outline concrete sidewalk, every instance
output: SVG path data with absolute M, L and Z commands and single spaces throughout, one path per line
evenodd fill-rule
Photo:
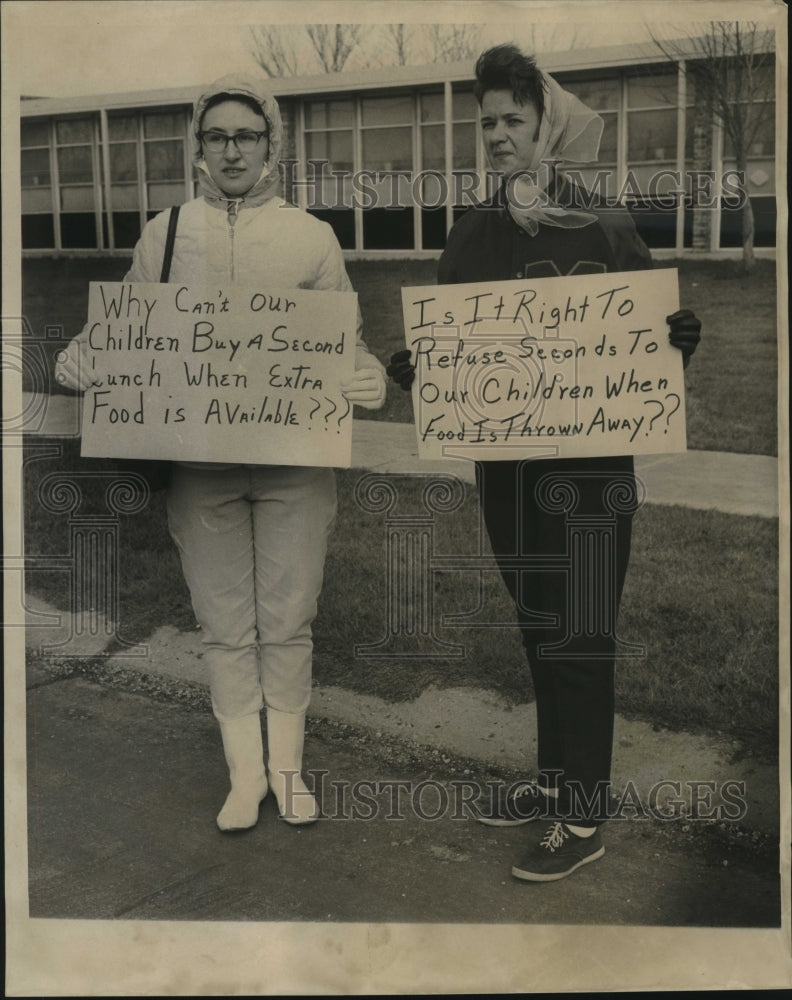
M 31 917 L 75 920 L 359 922 L 415 922 L 460 925 L 596 924 L 651 927 L 774 927 L 780 922 L 779 877 L 772 853 L 753 855 L 725 841 L 689 833 L 694 824 L 613 821 L 607 827 L 605 857 L 561 882 L 535 886 L 511 878 L 510 870 L 532 836 L 527 828 L 494 829 L 475 823 L 463 809 L 457 774 L 438 756 L 406 756 L 391 752 L 384 740 L 332 726 L 310 726 L 306 742 L 306 778 L 315 783 L 324 815 L 317 825 L 297 829 L 278 821 L 272 795 L 264 801 L 256 828 L 226 837 L 217 830 L 214 817 L 227 792 L 228 778 L 217 726 L 210 713 L 72 675 L 55 679 L 35 664 L 28 672 L 28 790 L 29 896 Z M 461 987 L 486 992 L 503 980 L 509 993 L 535 983 L 536 959 L 522 947 L 496 976 L 484 953 Z M 588 964 L 583 989 L 595 988 L 604 969 L 601 960 Z M 435 987 L 455 981 L 449 969 Z M 557 978 L 567 972 L 551 960 Z
M 351 728 L 373 737 L 397 740 L 407 748 L 427 750 L 441 758 L 448 756 L 467 759 L 486 769 L 519 771 L 536 758 L 536 717 L 533 703 L 515 706 L 492 691 L 472 688 L 430 688 L 412 702 L 393 702 L 331 686 L 314 685 L 309 718 Z M 779 767 L 754 759 L 750 747 L 720 734 L 709 735 L 674 732 L 652 724 L 615 717 L 613 787 L 620 792 L 631 782 L 644 804 L 655 794 L 657 804 L 667 811 L 673 798 L 701 781 L 713 786 L 705 795 L 704 813 L 717 810 L 730 795 L 736 795 L 745 806 L 737 824 L 747 835 L 777 838 L 779 818 Z M 26 647 L 67 673 L 71 661 L 101 657 L 101 673 L 117 679 L 140 677 L 156 678 L 151 687 L 177 692 L 181 686 L 206 692 L 208 684 L 199 630 L 181 631 L 171 626 L 161 627 L 141 645 L 120 651 L 111 642 L 112 630 L 96 615 L 93 632 L 86 634 L 77 618 L 30 595 L 27 600 Z
M 779 461 L 775 457 L 730 453 L 690 451 L 684 453 L 637 456 L 635 461 L 636 471 L 646 488 L 647 503 L 684 506 L 704 510 L 716 510 L 730 514 L 777 517 Z M 375 420 L 354 420 L 353 425 L 353 467 L 388 473 L 427 475 L 450 474 L 472 483 L 475 479 L 473 462 L 456 460 L 433 463 L 419 459 L 414 425 Z
M 717 510 L 725 513 L 769 517 L 778 517 L 779 461 L 775 457 L 721 452 L 690 451 L 682 453 L 640 456 L 636 457 L 636 471 L 646 487 L 647 503 L 685 506 L 705 510 Z M 360 419 L 353 421 L 352 446 L 352 468 L 407 475 L 454 475 L 467 482 L 474 481 L 474 467 L 470 461 L 450 460 L 434 463 L 418 459 L 415 425 L 384 420 Z M 22 429 L 34 437 L 78 438 L 80 425 L 80 398 L 71 396 L 46 396 L 22 393 Z

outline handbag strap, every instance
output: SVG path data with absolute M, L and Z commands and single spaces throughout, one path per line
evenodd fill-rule
M 171 209 L 165 246 L 160 282 L 167 283 L 169 279 L 170 270 L 180 207 L 179 205 L 174 205 Z

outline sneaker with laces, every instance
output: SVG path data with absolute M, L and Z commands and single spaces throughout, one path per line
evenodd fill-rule
M 552 801 L 540 788 L 535 780 L 518 782 L 508 786 L 502 783 L 488 786 L 488 794 L 482 794 L 475 804 L 477 822 L 496 827 L 521 825 L 546 816 Z
M 518 864 L 512 867 L 512 875 L 519 879 L 530 881 L 550 881 L 562 879 L 580 867 L 596 860 L 602 856 L 605 851 L 598 827 L 591 836 L 582 837 L 573 833 L 565 823 L 553 822 L 548 824 L 540 839 L 534 842 Z

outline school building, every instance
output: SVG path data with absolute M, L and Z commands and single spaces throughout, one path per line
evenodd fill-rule
M 271 80 L 284 120 L 283 178 L 285 196 L 330 222 L 349 257 L 438 256 L 452 222 L 474 198 L 487 197 L 493 186 L 477 125 L 477 105 L 472 95 L 473 61 L 420 67 L 405 67 Z M 541 66 L 604 118 L 604 130 L 597 167 L 578 171 L 582 183 L 630 206 L 640 232 L 652 250 L 673 254 L 725 252 L 741 246 L 741 214 L 730 171 L 736 167 L 728 139 L 698 95 L 686 58 L 670 62 L 653 46 L 644 44 L 556 53 L 539 59 Z M 26 255 L 83 254 L 129 254 L 147 220 L 170 205 L 194 197 L 196 184 L 188 137 L 193 102 L 201 86 L 75 98 L 23 98 L 21 108 L 22 248 Z M 776 238 L 774 102 L 767 101 L 764 127 L 751 148 L 744 182 L 755 213 L 755 247 L 773 249 Z

